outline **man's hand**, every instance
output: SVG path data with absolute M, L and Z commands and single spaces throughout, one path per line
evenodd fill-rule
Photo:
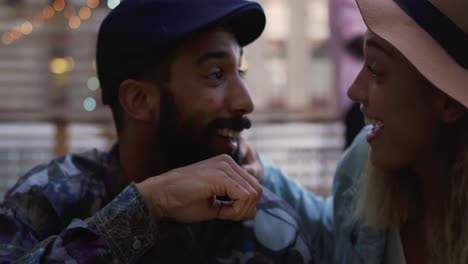
M 256 204 L 262 193 L 262 188 L 256 179 L 235 163 L 233 159 L 227 155 L 221 155 L 191 165 L 173 170 L 158 176 L 152 177 L 136 185 L 151 213 L 155 218 L 171 218 L 177 221 L 187 223 L 213 219 L 217 218 L 221 219 L 238 220 L 253 218 L 256 212 Z M 224 204 L 214 203 L 213 198 L 215 196 L 227 196 L 233 200 L 232 204 Z
M 256 155 L 256 153 L 253 148 L 248 141 L 243 135 L 239 139 L 239 151 L 240 163 L 243 169 L 256 178 L 260 181 L 263 176 L 263 168 L 261 164 Z

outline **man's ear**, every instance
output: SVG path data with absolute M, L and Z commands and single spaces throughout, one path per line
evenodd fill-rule
M 132 118 L 138 120 L 143 121 L 147 121 L 154 120 L 154 116 L 158 108 L 159 102 L 159 93 L 156 85 L 150 82 L 146 81 L 141 81 L 129 79 L 122 82 L 120 86 L 119 93 L 119 100 L 122 108 L 124 112 Z
M 446 98 L 444 102 L 444 106 L 442 114 L 442 117 L 443 121 L 449 124 L 453 123 L 460 119 L 466 112 L 467 111 L 466 107 L 454 99 L 447 95 L 446 94 Z

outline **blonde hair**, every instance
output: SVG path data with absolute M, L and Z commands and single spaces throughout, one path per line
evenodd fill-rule
M 447 176 L 447 185 L 446 196 L 441 198 L 440 218 L 431 218 L 426 231 L 428 243 L 427 247 L 431 254 L 430 259 L 431 263 L 443 264 L 468 263 L 468 112 L 457 124 L 455 130 L 458 134 L 453 145 L 455 148 L 453 153 L 457 153 L 451 169 Z M 421 193 L 421 187 L 416 178 L 404 171 L 394 172 L 388 172 L 375 167 L 369 162 L 360 182 L 357 202 L 354 209 L 353 220 L 358 220 L 369 226 L 379 228 L 389 228 L 393 226 L 399 226 L 407 220 L 410 212 L 414 212 L 420 208 L 420 198 L 417 193 Z

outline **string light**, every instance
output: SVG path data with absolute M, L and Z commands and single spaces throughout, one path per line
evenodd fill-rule
M 2 37 L 2 41 L 5 45 L 9 45 L 13 42 L 13 38 L 10 32 L 7 32 L 3 34 Z
M 85 20 L 89 19 L 91 16 L 91 9 L 87 7 L 81 7 L 79 11 L 79 15 L 80 19 Z
M 32 22 L 27 21 L 23 23 L 21 27 L 21 32 L 25 35 L 27 35 L 31 33 L 33 29 L 33 27 L 31 23 Z
M 77 16 L 72 16 L 71 18 L 70 16 L 69 23 L 69 27 L 73 29 L 78 29 L 76 28 L 80 27 L 81 23 L 81 19 Z
M 43 8 L 42 13 L 43 18 L 48 19 L 52 18 L 53 17 L 55 12 L 54 8 L 50 7 L 52 6 L 48 6 Z
M 92 15 L 92 9 L 99 7 L 100 3 L 100 0 L 87 0 L 86 6 L 82 6 L 79 10 L 77 15 L 75 8 L 72 6 L 67 7 L 65 0 L 54 0 L 53 4 L 44 7 L 41 12 L 29 20 L 25 20 L 19 27 L 17 26 L 13 27 L 10 31 L 3 33 L 1 40 L 6 45 L 10 45 L 10 44 L 26 35 L 31 34 L 35 26 L 39 26 L 54 17 L 56 12 L 64 12 L 64 17 L 68 19 L 68 24 L 70 28 L 75 29 L 80 28 L 82 20 L 88 20 Z M 112 9 L 120 4 L 121 0 L 107 0 L 108 7 Z
M 44 23 L 45 19 L 42 15 L 37 15 L 33 20 L 33 25 L 36 26 L 42 25 Z
M 22 37 L 23 34 L 22 33 L 16 26 L 11 32 L 11 37 L 12 35 L 13 40 L 16 40 Z
M 65 1 L 63 0 L 55 0 L 53 6 L 54 10 L 59 12 L 64 10 L 64 9 L 66 5 Z
M 69 57 L 64 57 L 66 58 L 55 58 L 51 60 L 49 65 L 49 69 L 51 73 L 59 75 L 62 74 L 72 71 L 74 67 L 74 62 L 73 58 Z
M 87 2 L 87 6 L 92 9 L 97 8 L 99 5 L 99 0 L 88 0 Z

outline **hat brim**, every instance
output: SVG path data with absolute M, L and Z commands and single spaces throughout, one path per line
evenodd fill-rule
M 357 0 L 357 2 L 364 20 L 370 31 L 376 34 L 388 42 L 404 55 L 425 78 L 441 90 L 461 103 L 468 108 L 468 93 L 466 87 L 468 83 L 468 71 L 460 65 L 425 31 L 392 0 Z
M 176 41 L 181 38 L 185 39 L 198 34 L 202 31 L 208 30 L 217 26 L 225 26 L 229 28 L 236 37 L 240 46 L 245 46 L 253 42 L 261 35 L 264 30 L 266 22 L 266 18 L 263 9 L 257 3 L 251 2 L 245 2 L 244 5 L 234 6 L 227 8 L 224 6 L 211 6 L 211 10 L 205 9 L 207 14 L 196 14 L 195 16 L 200 16 L 204 19 L 187 19 L 190 20 L 197 21 L 197 23 L 193 23 L 190 27 L 185 27 L 182 31 L 175 30 L 172 32 L 178 32 L 178 35 L 172 36 L 168 41 Z M 221 5 L 225 5 L 225 3 L 221 3 Z

